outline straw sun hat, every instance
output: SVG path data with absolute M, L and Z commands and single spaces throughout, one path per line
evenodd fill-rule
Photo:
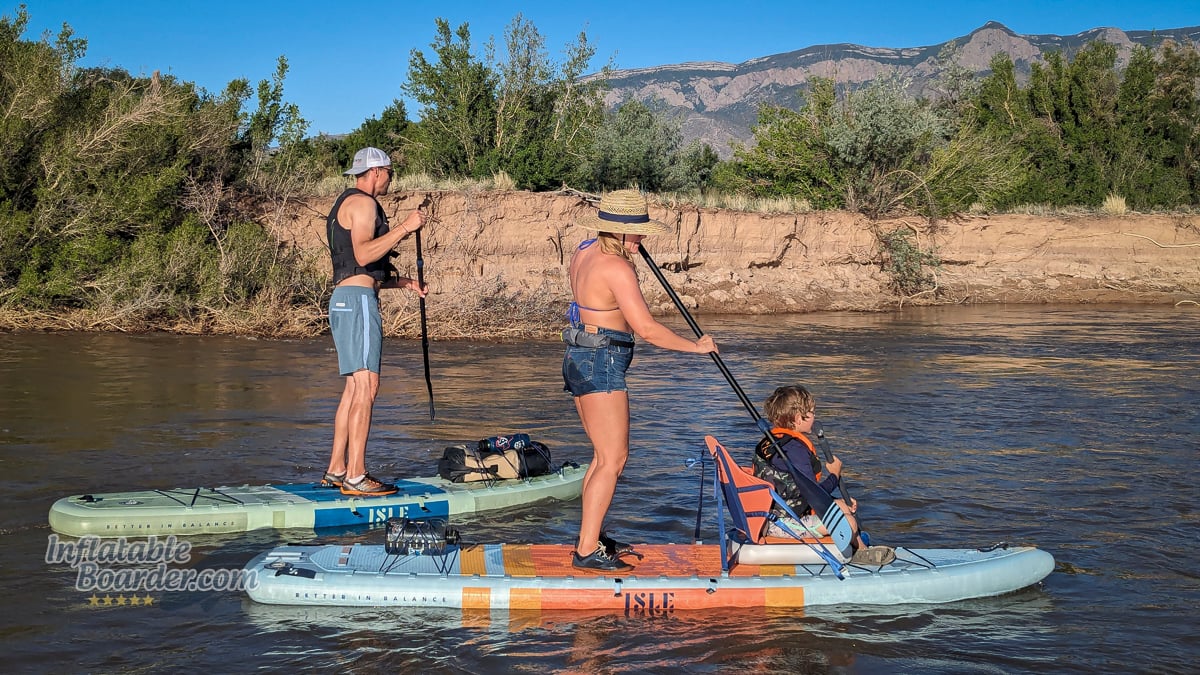
M 577 224 L 592 230 L 617 234 L 635 234 L 650 235 L 671 233 L 673 229 L 668 224 L 649 218 L 646 198 L 637 190 L 627 189 L 610 192 L 601 198 L 597 213 L 584 216 L 578 219 Z

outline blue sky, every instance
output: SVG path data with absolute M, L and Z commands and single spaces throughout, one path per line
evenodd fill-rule
M 692 61 L 738 62 L 822 44 L 847 43 L 883 47 L 925 46 L 957 38 L 994 19 L 1023 34 L 1073 34 L 1104 25 L 1131 31 L 1200 26 L 1200 2 L 1167 0 L 921 1 L 790 0 L 737 2 L 617 0 L 586 3 L 527 1 L 521 3 L 381 0 L 358 3 L 323 1 L 223 0 L 154 2 L 147 0 L 27 0 L 30 23 L 25 39 L 38 39 L 47 29 L 55 36 L 65 21 L 89 44 L 82 65 L 118 67 L 138 75 L 160 70 L 218 93 L 232 78 L 246 78 L 253 84 L 272 75 L 277 57 L 285 55 L 290 65 L 283 97 L 299 106 L 311 133 L 347 133 L 400 97 L 413 48 L 429 54 L 438 16 L 456 26 L 469 23 L 473 45 L 480 49 L 490 35 L 500 43 L 505 28 L 519 12 L 538 28 L 553 59 L 561 61 L 562 50 L 583 30 L 597 50 L 595 69 L 612 58 L 618 68 L 637 68 Z M 13 17 L 20 2 L 0 2 L 0 14 Z

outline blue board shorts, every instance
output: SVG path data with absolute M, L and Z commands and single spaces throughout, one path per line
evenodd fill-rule
M 568 346 L 564 358 L 562 370 L 565 391 L 576 397 L 594 393 L 608 393 L 627 390 L 625 374 L 633 359 L 634 347 L 633 334 L 605 328 L 598 328 L 598 335 L 609 337 L 608 345 L 602 347 Z
M 380 372 L 382 337 L 382 322 L 377 294 L 374 289 L 355 286 L 334 288 L 329 307 L 329 320 L 332 336 L 337 353 L 340 375 L 349 376 L 360 370 L 368 370 L 377 374 Z

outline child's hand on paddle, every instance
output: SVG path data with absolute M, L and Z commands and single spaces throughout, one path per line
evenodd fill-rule
M 825 465 L 829 473 L 840 477 L 842 471 L 843 465 L 842 461 L 837 456 L 833 456 L 832 460 Z

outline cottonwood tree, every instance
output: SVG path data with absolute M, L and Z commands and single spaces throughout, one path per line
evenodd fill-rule
M 550 134 L 550 145 L 576 164 L 582 161 L 587 150 L 591 146 L 597 127 L 602 123 L 605 113 L 603 93 L 607 88 L 607 78 L 613 67 L 611 58 L 595 76 L 584 77 L 597 50 L 589 43 L 586 33 L 580 31 L 574 43 L 567 45 L 564 54 L 565 58 L 550 86 L 554 104 L 553 125 Z
M 680 124 L 651 109 L 641 101 L 628 101 L 608 115 L 596 132 L 592 146 L 580 168 L 589 186 L 600 191 L 636 186 L 651 192 L 680 191 L 699 187 L 699 181 L 716 163 L 716 154 L 699 144 L 683 147 Z
M 55 41 L 26 41 L 21 38 L 28 26 L 29 16 L 23 4 L 13 17 L 0 16 L 0 203 L 9 203 L 18 208 L 29 207 L 35 170 L 31 170 L 39 143 L 44 134 L 58 123 L 60 114 L 66 112 L 67 101 L 77 69 L 76 64 L 86 51 L 87 40 L 75 37 L 71 27 L 64 24 Z
M 488 58 L 497 74 L 495 147 L 498 167 L 508 173 L 519 187 L 536 190 L 555 187 L 571 179 L 593 137 L 594 130 L 603 119 L 602 89 L 605 81 L 602 76 L 583 81 L 583 75 L 595 52 L 583 32 L 578 35 L 575 43 L 566 45 L 564 63 L 559 65 L 552 60 L 544 48 L 544 39 L 531 23 L 518 14 L 504 34 L 505 58 L 499 59 L 489 43 Z
M 544 116 L 543 101 L 547 94 L 552 73 L 550 61 L 544 47 L 545 41 L 535 26 L 518 13 L 506 29 L 503 37 L 506 59 L 497 59 L 495 45 L 489 40 L 485 53 L 488 61 L 496 74 L 495 121 L 493 140 L 498 162 L 502 166 L 508 163 L 521 147 L 530 142 L 537 119 Z
M 244 163 L 243 179 L 248 187 L 270 203 L 277 217 L 294 201 L 307 191 L 325 170 L 303 142 L 309 124 L 301 115 L 298 105 L 284 100 L 284 85 L 289 68 L 286 56 L 278 57 L 276 69 L 270 80 L 261 80 L 257 86 L 257 108 L 246 117 L 241 136 L 248 153 Z
M 992 73 L 981 83 L 976 124 L 994 135 L 1007 137 L 1027 155 L 1025 176 L 1001 207 L 1027 203 L 1098 206 L 1110 193 L 1121 195 L 1140 208 L 1194 204 L 1198 202 L 1196 157 L 1200 141 L 1200 104 L 1197 94 L 1200 60 L 1194 47 L 1165 43 L 1157 50 L 1135 48 L 1122 75 L 1114 46 L 1098 40 L 1082 47 L 1072 59 L 1061 53 L 1048 54 L 1044 64 L 1033 63 L 1027 88 L 1017 84 L 1011 59 L 1002 53 L 992 60 Z
M 471 54 L 471 38 L 468 24 L 464 23 L 452 32 L 446 19 L 437 18 L 435 40 L 430 44 L 435 60 L 431 62 L 422 51 L 415 49 L 411 51 L 408 80 L 401 88 L 422 106 L 419 122 L 408 139 L 412 144 L 417 165 L 438 177 L 465 176 L 475 177 L 488 176 L 494 169 L 494 140 L 496 124 L 495 76 L 485 63 Z
M 825 138 L 825 131 L 832 126 L 836 98 L 834 82 L 827 78 L 813 78 L 798 110 L 768 104 L 760 108 L 756 124 L 751 128 L 756 143 L 748 147 L 738 144 L 734 151 L 734 160 L 722 173 L 719 186 L 727 190 L 761 197 L 792 196 L 806 200 L 816 208 L 842 208 L 845 204 L 843 178 L 834 165 L 831 150 Z
M 1141 136 L 1149 161 L 1139 185 L 1131 186 L 1126 194 L 1137 195 L 1139 187 L 1144 187 L 1150 205 L 1175 207 L 1200 203 L 1200 52 L 1195 44 L 1182 45 L 1169 41 L 1163 44 L 1154 66 L 1154 86 L 1147 99 Z M 1154 176 L 1148 172 L 1155 167 L 1162 167 Z
M 423 106 L 419 121 L 404 133 L 405 148 L 414 166 L 439 177 L 487 177 L 498 170 L 508 173 L 519 187 L 530 189 L 552 188 L 574 178 L 579 163 L 592 144 L 594 130 L 603 118 L 603 77 L 583 77 L 595 52 L 583 32 L 565 49 L 563 64 L 556 63 L 546 51 L 544 38 L 531 22 L 519 14 L 507 26 L 499 46 L 491 39 L 485 43 L 482 60 L 472 54 L 469 26 L 462 23 L 454 33 L 443 19 L 437 20 L 431 58 L 415 49 L 410 59 L 409 80 L 402 88 Z
M 356 151 L 364 147 L 375 147 L 394 153 L 402 144 L 411 124 L 403 101 L 396 99 L 382 111 L 378 118 L 373 116 L 364 121 L 361 125 L 345 137 L 340 144 L 334 166 L 349 166 Z

